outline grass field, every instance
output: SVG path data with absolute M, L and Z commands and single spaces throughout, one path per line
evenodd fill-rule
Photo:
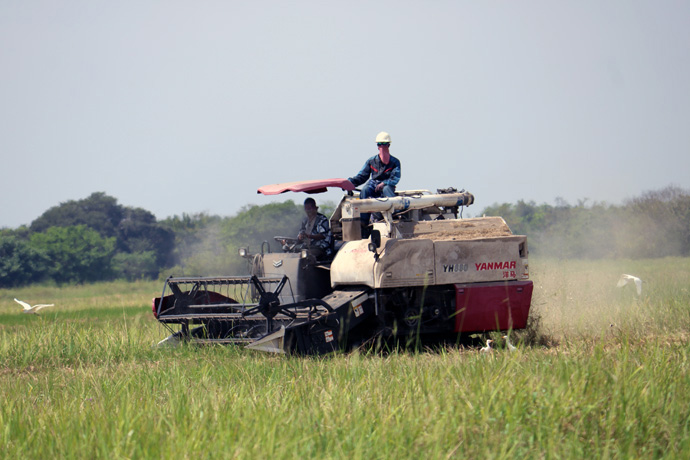
M 316 358 L 294 358 L 249 352 L 233 347 L 151 348 L 167 334 L 151 317 L 150 300 L 162 289 L 162 283 L 112 283 L 71 287 L 33 287 L 0 291 L 0 451 L 5 458 L 377 458 L 690 458 L 690 258 L 634 261 L 559 261 L 531 259 L 530 268 L 535 287 L 532 311 L 540 326 L 530 334 L 514 332 L 514 339 L 531 339 L 512 354 L 502 349 L 486 356 L 475 349 L 447 349 L 430 352 L 378 354 L 355 353 Z M 57 305 L 38 316 L 20 314 L 13 297 L 35 303 L 52 301 Z M 639 299 L 631 287 L 615 288 L 620 273 L 631 273 L 645 280 Z

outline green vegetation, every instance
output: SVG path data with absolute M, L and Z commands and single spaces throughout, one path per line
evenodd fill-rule
M 530 268 L 535 287 L 533 317 L 540 320 L 537 332 L 550 347 L 526 344 L 530 331 L 511 334 L 520 349 L 512 354 L 502 348 L 487 356 L 474 349 L 446 349 L 420 353 L 355 353 L 316 358 L 286 357 L 247 352 L 235 346 L 152 348 L 167 332 L 150 316 L 150 298 L 160 293 L 162 282 L 117 282 L 78 286 L 40 286 L 0 290 L 0 447 L 7 458 L 396 458 L 686 458 L 690 452 L 690 258 L 582 261 L 532 258 Z M 38 316 L 21 314 L 13 296 L 33 303 L 49 301 L 57 305 Z M 615 288 L 620 273 L 632 273 L 645 280 L 641 297 L 629 287 Z
M 515 204 L 495 204 L 482 211 L 486 216 L 500 216 L 504 218 L 514 233 L 528 235 L 531 254 L 554 257 L 595 259 L 610 258 L 626 258 L 635 259 L 674 256 L 690 256 L 690 191 L 671 186 L 660 190 L 647 192 L 626 202 L 622 207 L 596 202 L 588 206 L 585 199 L 574 206 L 558 199 L 556 206 L 520 201 Z
M 290 201 L 259 206 L 245 206 L 236 216 L 225 218 L 203 214 L 175 216 L 159 222 L 147 210 L 120 206 L 116 199 L 101 193 L 95 193 L 85 199 L 63 203 L 48 210 L 28 227 L 0 230 L 0 287 L 16 287 L 47 280 L 63 284 L 121 279 L 130 280 L 154 279 L 172 273 L 179 275 L 207 275 L 246 272 L 243 260 L 237 256 L 238 247 L 249 247 L 258 252 L 264 242 L 276 248 L 274 237 L 280 235 L 295 236 L 304 213 L 302 207 Z M 323 207 L 326 213 L 330 204 L 326 203 Z
M 277 249 L 274 236 L 295 236 L 303 215 L 302 205 L 289 201 L 261 206 L 247 205 L 234 216 L 224 217 L 202 214 L 174 216 L 158 222 L 150 211 L 118 205 L 116 199 L 99 192 L 81 200 L 69 201 L 49 209 L 27 227 L 0 230 L 0 287 L 22 286 L 45 280 L 61 283 L 123 279 L 128 280 L 153 279 L 173 273 L 177 275 L 209 275 L 246 273 L 244 262 L 237 257 L 237 248 L 246 247 L 257 253 L 265 243 Z M 651 258 L 671 256 L 690 256 L 690 192 L 671 186 L 661 190 L 648 192 L 619 206 L 582 201 L 575 206 L 558 199 L 556 206 L 520 201 L 515 204 L 493 204 L 477 214 L 503 216 L 515 234 L 528 234 L 531 253 L 542 256 L 595 259 L 608 258 Z M 319 203 L 321 213 L 330 216 L 334 207 L 331 202 Z
M 109 274 L 110 262 L 114 254 L 115 238 L 103 238 L 94 230 L 84 225 L 63 227 L 50 227 L 45 232 L 32 234 L 30 240 L 33 247 L 47 256 L 51 263 L 48 267 L 48 273 L 51 278 L 60 283 L 72 281 L 81 282 L 102 280 Z
M 143 209 L 124 207 L 118 204 L 116 199 L 99 192 L 81 200 L 66 202 L 47 210 L 27 227 L 0 230 L 0 287 L 27 285 L 35 281 L 47 279 L 60 283 L 125 279 L 132 280 L 157 277 L 160 268 L 172 264 L 171 254 L 174 242 L 174 233 L 157 222 L 153 214 Z

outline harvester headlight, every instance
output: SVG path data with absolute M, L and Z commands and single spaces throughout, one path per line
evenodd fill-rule
M 238 252 L 241 257 L 246 257 L 247 253 L 247 249 L 245 248 L 239 248 Z
M 302 259 L 306 259 L 308 256 L 308 250 L 306 249 L 302 249 L 300 255 L 300 256 Z

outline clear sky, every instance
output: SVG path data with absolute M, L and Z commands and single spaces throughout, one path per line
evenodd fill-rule
M 618 204 L 643 192 L 674 185 L 690 189 L 690 1 L 404 1 L 104 1 L 0 0 L 0 228 L 29 224 L 50 207 L 100 191 L 117 198 L 121 205 L 145 208 L 161 219 L 175 214 L 205 212 L 223 216 L 235 214 L 243 205 L 290 199 L 301 202 L 306 195 L 257 196 L 256 189 L 264 184 L 355 175 L 375 149 L 374 138 L 382 129 L 392 135 L 391 153 L 402 161 L 401 189 L 464 188 L 474 193 L 477 201 L 467 212 L 476 214 L 490 204 L 523 200 L 552 203 L 558 196 L 573 204 L 582 199 Z M 340 192 L 315 197 L 337 201 Z

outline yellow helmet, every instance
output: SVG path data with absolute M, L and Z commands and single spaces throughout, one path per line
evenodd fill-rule
M 391 143 L 391 138 L 388 132 L 380 132 L 376 137 L 376 143 Z

